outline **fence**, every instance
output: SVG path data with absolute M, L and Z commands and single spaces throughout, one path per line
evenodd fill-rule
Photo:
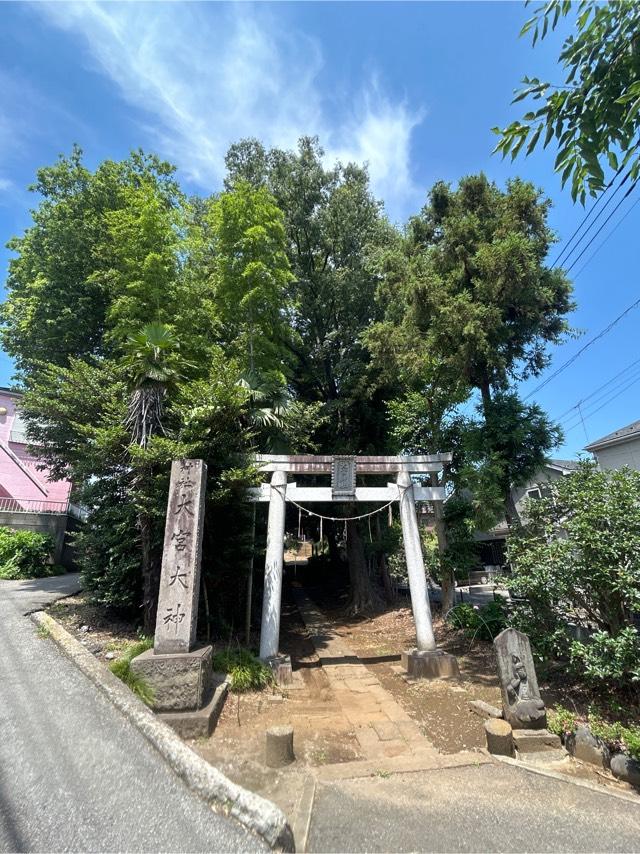
M 46 500 L 26 499 L 10 497 L 0 497 L 0 512 L 48 513 L 57 514 L 66 514 L 70 513 L 70 503 L 67 501 L 54 501 Z

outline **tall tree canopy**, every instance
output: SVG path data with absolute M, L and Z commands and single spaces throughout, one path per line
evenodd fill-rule
M 574 32 L 565 38 L 558 61 L 565 70 L 564 84 L 542 81 L 536 77 L 525 77 L 523 88 L 516 92 L 514 103 L 529 99 L 534 102 L 530 111 L 503 129 L 493 128 L 501 137 L 496 150 L 515 158 L 527 143 L 526 154 L 530 154 L 540 143 L 546 147 L 553 139 L 559 149 L 554 168 L 561 173 L 563 185 L 571 178 L 572 196 L 584 203 L 587 193 L 594 195 L 604 189 L 607 183 L 606 170 L 617 171 L 627 167 L 632 181 L 640 177 L 640 155 L 638 151 L 638 135 L 640 131 L 640 5 L 634 0 L 611 0 L 605 3 L 588 0 L 573 4 L 567 0 L 552 0 L 538 6 L 533 15 L 523 26 L 521 36 L 531 32 L 534 45 L 555 30 L 560 20 L 577 8 Z
M 515 513 L 510 500 L 510 486 L 531 475 L 557 440 L 557 434 L 538 409 L 522 405 L 509 389 L 512 381 L 539 373 L 547 363 L 546 344 L 558 341 L 567 329 L 565 316 L 572 307 L 570 285 L 562 271 L 545 266 L 545 259 L 554 237 L 547 224 L 548 203 L 531 185 L 516 179 L 509 182 L 505 193 L 481 174 L 464 178 L 456 189 L 437 182 L 422 213 L 410 221 L 406 237 L 391 251 L 380 252 L 376 261 L 382 280 L 377 296 L 385 308 L 385 319 L 370 329 L 367 339 L 378 362 L 390 364 L 404 380 L 414 407 L 417 392 L 425 396 L 423 429 L 428 426 L 431 440 L 437 445 L 448 435 L 447 416 L 475 390 L 480 394 L 483 423 L 479 428 L 483 440 L 466 430 L 482 478 L 477 480 L 485 498 L 493 491 L 504 506 L 508 518 Z
M 375 300 L 376 278 L 368 264 L 368 255 L 372 248 L 389 242 L 393 232 L 383 216 L 380 203 L 371 196 L 366 168 L 350 164 L 326 168 L 323 164 L 323 152 L 315 138 L 302 138 L 297 151 L 267 150 L 256 140 L 245 140 L 231 147 L 227 156 L 227 186 L 234 187 L 240 180 L 268 188 L 284 215 L 287 240 L 287 250 L 292 276 L 288 289 L 290 322 L 294 333 L 288 344 L 297 362 L 291 381 L 296 394 L 302 401 L 322 401 L 327 418 L 320 439 L 326 451 L 363 452 L 379 449 L 384 442 L 384 424 L 380 416 L 379 400 L 369 383 L 369 355 L 363 343 L 363 335 L 378 311 Z

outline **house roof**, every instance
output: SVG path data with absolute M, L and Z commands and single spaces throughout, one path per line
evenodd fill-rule
M 637 420 L 624 427 L 621 428 L 585 446 L 585 450 L 592 451 L 615 444 L 621 443 L 640 436 L 640 420 Z
M 13 397 L 20 398 L 23 396 L 21 392 L 19 392 L 7 387 L 0 387 L 0 393 L 8 395 Z
M 576 470 L 578 466 L 578 461 L 574 460 L 550 459 L 548 465 L 554 468 L 558 468 L 570 471 Z

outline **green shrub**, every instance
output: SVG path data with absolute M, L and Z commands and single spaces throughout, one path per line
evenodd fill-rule
M 611 635 L 603 631 L 595 632 L 586 643 L 575 641 L 570 646 L 570 661 L 573 668 L 582 674 L 587 681 L 597 684 L 620 682 L 624 680 L 636 685 L 640 682 L 640 635 L 634 626 L 628 626 L 615 635 Z
M 121 656 L 110 664 L 110 670 L 147 705 L 152 705 L 153 701 L 153 691 L 146 681 L 133 672 L 130 666 L 132 659 L 136 657 L 149 649 L 153 646 L 153 638 L 142 638 L 141 640 L 128 644 L 122 652 Z
M 640 726 L 626 726 L 619 722 L 609 722 L 604 720 L 596 713 L 590 713 L 588 723 L 591 731 L 593 735 L 599 738 L 614 749 L 624 748 L 634 759 L 640 760 Z
M 509 585 L 513 598 L 513 624 L 529 636 L 537 654 L 548 659 L 553 657 L 565 660 L 578 679 L 607 693 L 615 692 L 640 696 L 640 636 L 633 624 L 633 617 L 640 609 L 640 472 L 625 468 L 613 471 L 600 471 L 593 463 L 583 461 L 571 475 L 548 485 L 549 496 L 530 502 L 526 511 L 527 524 L 508 540 L 508 552 L 513 571 Z M 569 628 L 571 624 L 591 635 L 587 642 L 575 641 Z
M 0 526 L 0 578 L 7 580 L 37 578 L 60 574 L 64 573 L 64 568 L 48 562 L 54 546 L 51 536 L 24 530 L 15 530 Z
M 473 606 L 468 603 L 461 603 L 455 606 L 447 613 L 447 620 L 453 625 L 464 630 L 466 635 L 473 639 L 477 638 L 487 641 L 492 641 L 508 624 L 506 604 L 502 598 L 497 597 L 492 601 L 481 607 Z
M 565 736 L 574 732 L 577 726 L 577 719 L 575 714 L 565 707 L 559 705 L 548 710 L 547 719 L 547 725 L 549 730 L 553 733 L 559 736 Z
M 238 693 L 254 690 L 261 690 L 273 682 L 272 671 L 249 650 L 244 648 L 222 650 L 213 657 L 213 670 L 227 673 L 231 678 L 231 690 Z
M 479 621 L 478 610 L 468 603 L 460 603 L 452 608 L 448 613 L 446 618 L 454 627 L 462 629 L 476 631 Z

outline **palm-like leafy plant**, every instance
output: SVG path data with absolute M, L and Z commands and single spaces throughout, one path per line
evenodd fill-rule
M 125 359 L 123 363 L 129 374 L 131 391 L 128 404 L 125 424 L 131 435 L 131 443 L 146 447 L 151 436 L 155 433 L 164 432 L 163 423 L 164 403 L 167 391 L 182 378 L 178 368 L 178 354 L 179 344 L 170 327 L 160 322 L 152 322 L 127 339 Z

